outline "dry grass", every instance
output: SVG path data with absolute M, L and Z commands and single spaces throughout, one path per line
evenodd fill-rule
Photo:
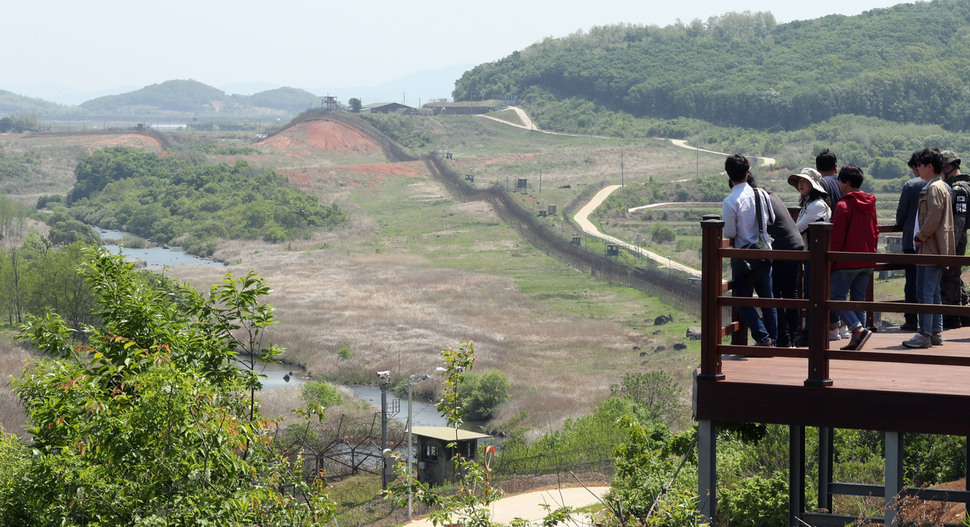
M 652 320 L 642 297 L 623 298 L 599 284 L 580 290 L 556 290 L 560 273 L 575 273 L 553 262 L 540 272 L 532 262 L 542 257 L 504 225 L 486 203 L 451 203 L 447 192 L 429 177 L 420 177 L 421 163 L 391 164 L 380 174 L 371 153 L 351 160 L 350 153 L 313 150 L 305 156 L 305 144 L 299 152 L 267 151 L 244 158 L 262 168 L 289 169 L 292 182 L 327 203 L 337 199 L 352 217 L 350 226 L 337 233 L 320 232 L 309 239 L 276 245 L 246 241 L 222 243 L 215 256 L 229 265 L 224 269 L 202 266 L 180 266 L 167 273 L 202 290 L 223 278 L 227 270 L 239 277 L 254 269 L 275 289 L 268 301 L 276 307 L 279 322 L 270 333 L 271 341 L 288 349 L 285 359 L 304 366 L 313 375 L 343 382 L 373 382 L 376 370 L 391 370 L 397 379 L 412 373 L 433 371 L 440 363 L 439 351 L 469 338 L 476 343 L 476 371 L 501 370 L 510 378 L 513 400 L 500 410 L 500 420 L 546 429 L 588 412 L 624 374 L 661 367 L 684 382 L 695 358 L 691 353 L 641 355 L 640 351 L 681 339 L 666 329 L 657 335 L 638 319 Z M 693 173 L 695 155 L 650 139 L 634 145 L 590 138 L 544 137 L 470 120 L 482 138 L 495 137 L 504 153 L 487 152 L 495 142 L 484 138 L 481 148 L 462 138 L 455 146 L 461 168 L 477 175 L 476 185 L 525 175 L 535 187 L 542 173 L 542 201 L 566 206 L 586 185 L 619 179 L 621 150 L 627 183 L 648 177 L 682 177 L 687 164 Z M 86 146 L 53 140 L 2 145 L 6 152 L 42 151 L 50 181 L 39 187 L 62 193 L 71 187 L 71 170 Z M 282 415 L 300 403 L 295 389 L 262 395 L 264 410 L 270 415 Z M 539 292 L 523 293 L 522 282 L 545 272 Z M 622 306 L 623 320 L 602 309 L 602 305 Z M 428 226 L 398 225 L 402 216 L 418 224 L 427 215 Z M 451 238 L 464 244 L 458 250 L 447 246 Z M 352 353 L 343 359 L 336 352 L 345 347 Z M 437 378 L 424 386 L 438 389 Z M 401 194 L 381 196 L 387 188 Z M 464 154 L 465 144 L 476 152 Z
M 545 424 L 586 413 L 593 402 L 608 395 L 610 384 L 617 382 L 617 373 L 634 366 L 637 354 L 623 352 L 638 344 L 642 336 L 613 322 L 599 321 L 553 312 L 520 292 L 509 279 L 470 272 L 438 268 L 417 257 L 404 254 L 340 255 L 337 250 L 284 251 L 249 243 L 246 266 L 232 266 L 228 269 L 238 275 L 251 268 L 258 269 L 275 290 L 268 301 L 277 309 L 279 324 L 272 328 L 270 340 L 287 349 L 286 359 L 301 364 L 312 376 L 370 382 L 375 371 L 390 370 L 399 376 L 432 371 L 440 364 L 440 349 L 470 338 L 476 343 L 476 371 L 501 370 L 509 376 L 516 399 L 503 413 L 513 416 L 523 409 Z M 171 272 L 179 279 L 198 285 L 211 283 L 223 277 L 220 270 L 206 267 L 178 267 Z M 352 351 L 351 359 L 340 359 L 335 351 L 345 347 Z

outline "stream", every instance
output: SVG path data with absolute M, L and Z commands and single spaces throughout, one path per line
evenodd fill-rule
M 155 246 L 143 248 L 131 248 L 118 245 L 118 242 L 131 235 L 125 232 L 98 228 L 94 228 L 103 239 L 114 243 L 110 245 L 105 243 L 104 247 L 115 254 L 122 254 L 130 261 L 142 261 L 149 268 L 172 266 L 183 264 L 210 265 L 224 266 L 221 262 L 198 257 L 187 253 L 177 248 L 170 248 L 163 246 Z

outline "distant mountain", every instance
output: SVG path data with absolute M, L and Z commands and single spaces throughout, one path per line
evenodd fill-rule
M 283 87 L 256 93 L 250 96 L 234 95 L 232 99 L 241 101 L 251 106 L 279 110 L 289 112 L 295 115 L 314 107 L 321 107 L 321 97 L 301 89 Z
M 204 119 L 232 119 L 277 117 L 287 119 L 312 108 L 322 106 L 322 95 L 336 96 L 340 104 L 347 105 L 350 98 L 358 98 L 365 104 L 380 102 L 400 102 L 414 106 L 436 99 L 448 99 L 456 80 L 473 65 L 466 64 L 420 72 L 375 86 L 314 89 L 319 95 L 302 89 L 279 86 L 263 82 L 234 83 L 219 89 L 194 80 L 171 80 L 118 94 L 101 95 L 83 102 L 76 106 L 67 106 L 6 91 L 0 89 L 0 117 L 26 112 L 35 113 L 40 120 L 57 119 Z M 62 86 L 45 84 L 33 86 L 41 92 L 63 97 L 69 92 L 72 99 L 80 94 Z
M 158 84 L 154 84 L 135 91 L 117 95 L 103 96 L 83 103 L 79 106 L 95 114 L 125 114 L 132 110 L 154 108 L 160 111 L 200 113 L 214 112 L 230 102 L 230 97 L 222 91 L 194 80 L 172 80 Z
M 0 90 L 0 118 L 25 112 L 31 114 L 43 115 L 48 116 L 52 115 L 65 114 L 70 112 L 70 108 L 54 103 L 35 98 L 28 97 L 4 90 Z

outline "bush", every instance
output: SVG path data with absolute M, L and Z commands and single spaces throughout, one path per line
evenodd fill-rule
M 342 403 L 342 398 L 339 394 L 334 386 L 324 381 L 317 381 L 313 380 L 305 383 L 301 391 L 301 395 L 305 402 L 310 405 L 318 404 L 324 407 L 336 406 Z
M 725 490 L 722 505 L 728 517 L 732 527 L 758 527 L 787 525 L 788 519 L 788 485 L 785 474 L 781 472 L 775 472 L 773 476 L 769 479 L 757 476 L 744 479 L 736 489 Z
M 490 419 L 497 408 L 508 399 L 508 391 L 510 384 L 505 374 L 494 369 L 479 376 L 469 374 L 465 377 L 465 381 L 459 389 L 459 395 L 465 407 L 465 417 L 470 420 L 477 421 L 484 421 Z
M 656 243 L 668 243 L 676 241 L 676 234 L 670 226 L 662 223 L 655 223 L 651 230 L 650 236 L 652 241 Z
M 38 198 L 36 209 L 42 209 L 47 208 L 48 204 L 53 203 L 63 203 L 63 197 L 59 195 L 45 195 Z
M 0 438 L 0 525 L 220 525 L 231 527 L 257 524 L 305 526 L 326 524 L 333 516 L 333 506 L 323 493 L 323 480 L 304 481 L 301 464 L 283 463 L 266 438 L 276 425 L 260 415 L 253 395 L 260 386 L 256 373 L 243 374 L 234 366 L 240 349 L 266 363 L 282 352 L 275 347 L 261 348 L 262 331 L 273 322 L 271 311 L 261 302 L 270 288 L 254 273 L 238 280 L 229 276 L 206 295 L 179 285 L 178 303 L 148 275 L 136 272 L 121 257 L 93 248 L 82 258 L 81 274 L 96 296 L 100 325 L 81 328 L 90 337 L 85 344 L 74 342 L 65 321 L 55 314 L 31 318 L 18 337 L 33 344 L 45 357 L 31 363 L 13 387 L 28 413 L 31 453 L 21 458 Z M 323 415 L 318 409 L 307 409 L 304 416 Z

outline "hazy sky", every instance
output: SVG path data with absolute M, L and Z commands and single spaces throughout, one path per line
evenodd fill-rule
M 548 37 L 560 37 L 598 25 L 621 23 L 666 26 L 680 20 L 687 22 L 733 11 L 771 11 L 779 23 L 836 13 L 849 15 L 902 2 L 889 0 L 817 0 L 810 2 L 783 2 L 763 0 L 596 0 L 583 2 L 556 0 L 415 0 L 407 1 L 371 0 L 167 0 L 155 3 L 136 0 L 0 0 L 0 30 L 5 48 L 0 66 L 0 90 L 54 83 L 78 91 L 130 89 L 174 79 L 193 79 L 219 88 L 240 83 L 262 83 L 308 89 L 372 86 L 423 71 L 494 61 Z M 450 97 L 450 87 L 444 86 L 439 97 Z

